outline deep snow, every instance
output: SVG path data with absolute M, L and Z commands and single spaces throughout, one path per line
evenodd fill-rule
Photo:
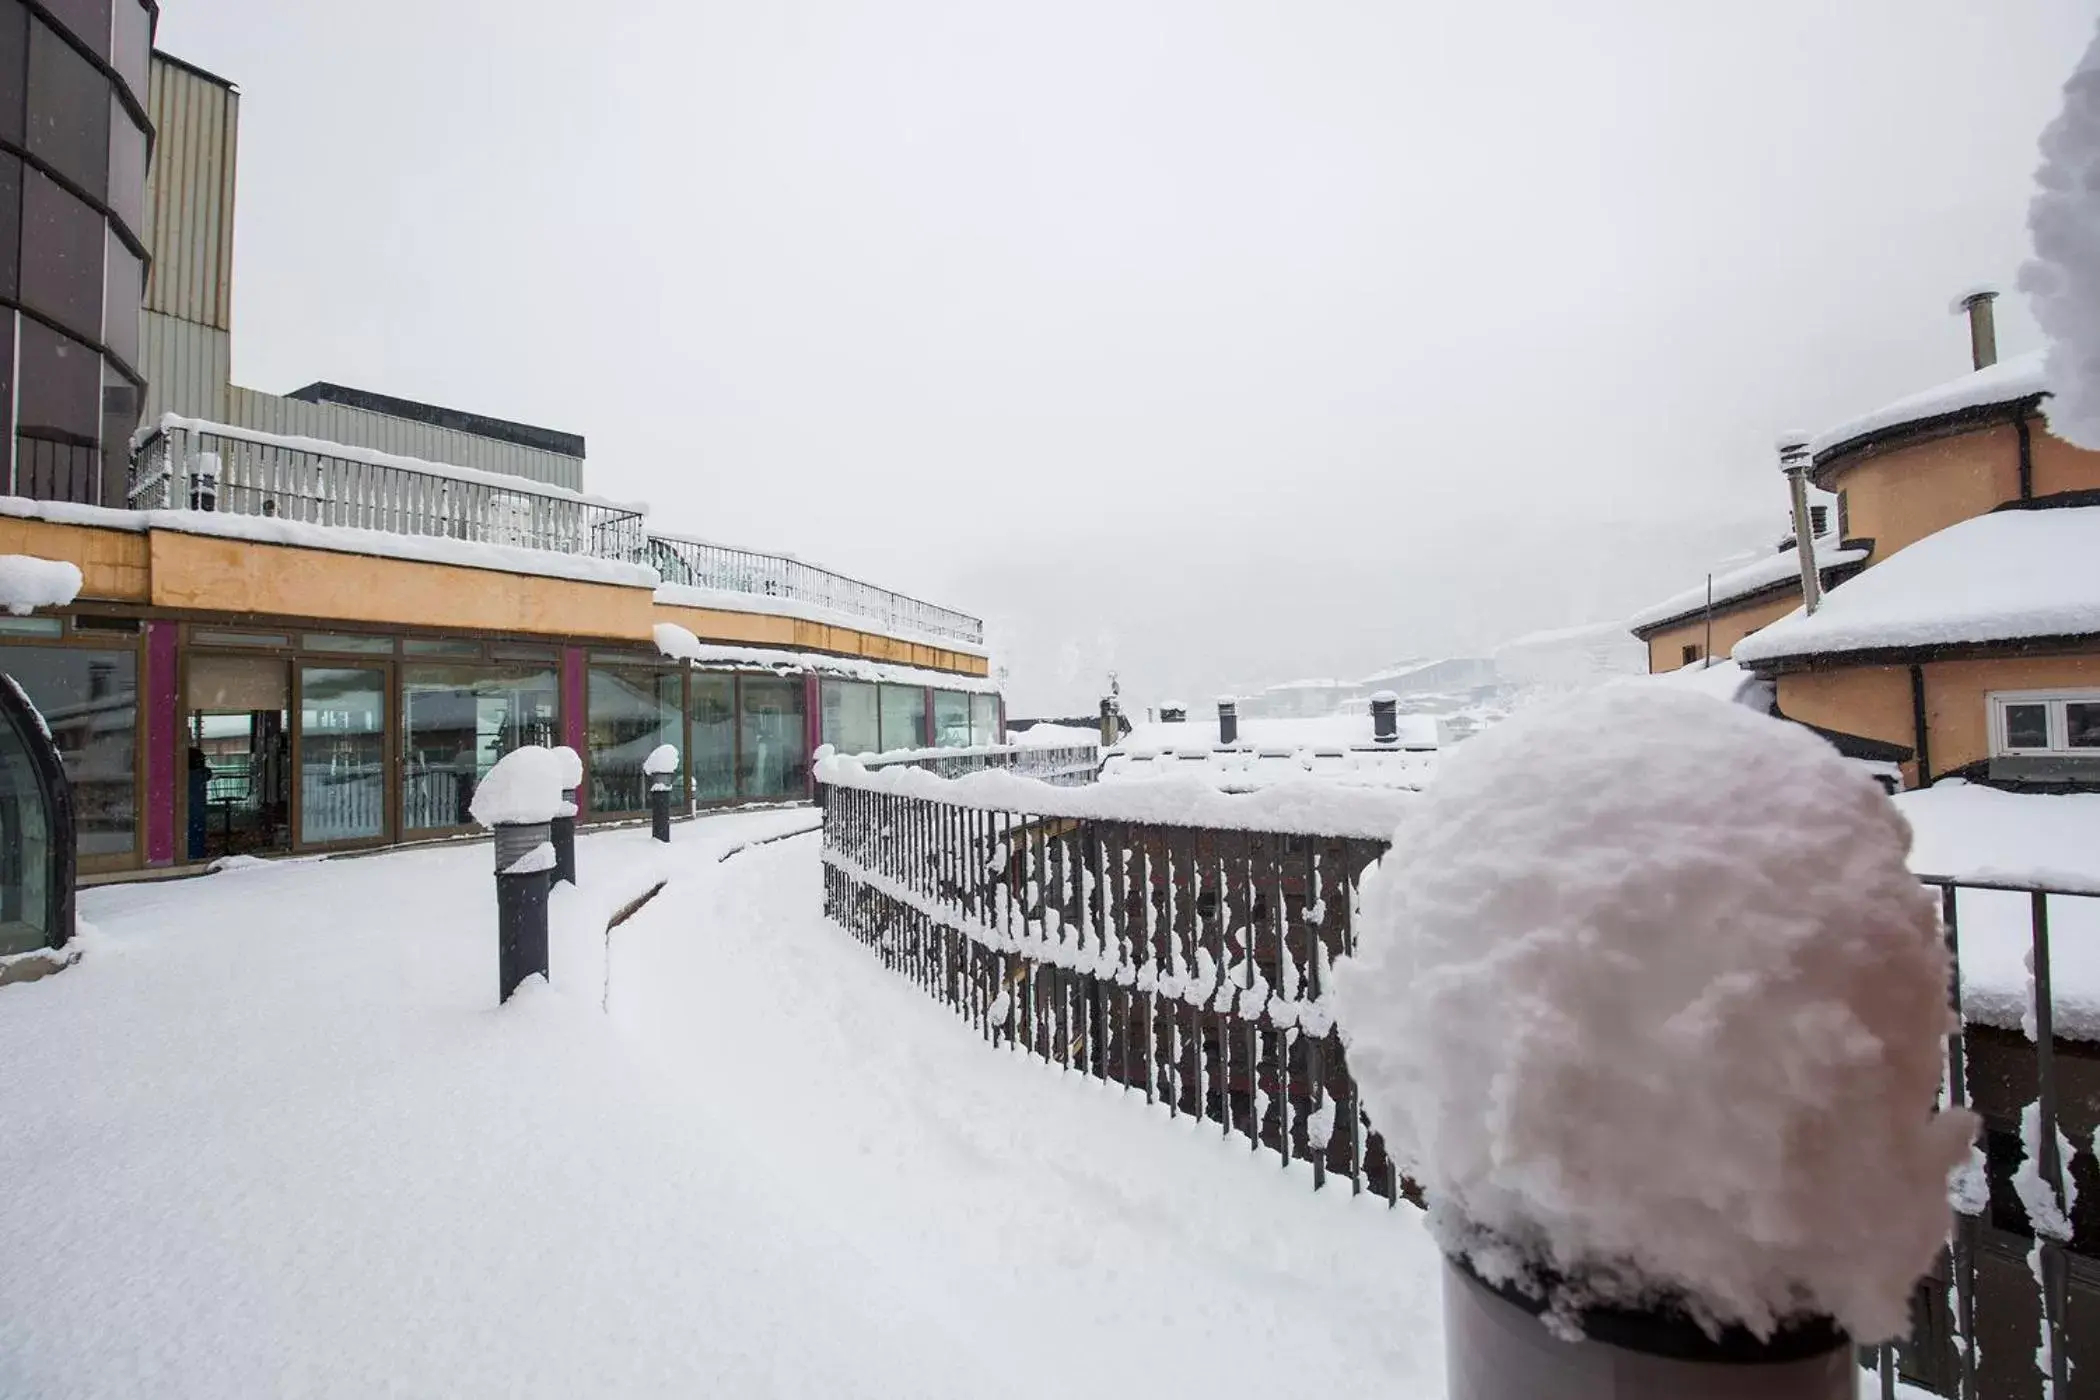
M 488 848 L 471 844 L 352 860 L 254 865 L 199 880 L 86 891 L 86 959 L 60 976 L 0 991 L 0 1064 L 6 1064 L 0 1170 L 13 1202 L 0 1225 L 0 1395 L 912 1396 L 1122 1394 L 1437 1396 L 1442 1385 L 1434 1251 L 1415 1213 L 1325 1191 L 1203 1128 L 983 1042 L 820 917 L 815 837 L 795 837 L 716 863 L 731 844 L 811 824 L 813 813 L 794 809 L 682 823 L 667 848 L 630 829 L 580 839 L 581 890 L 556 888 L 552 980 L 497 1008 Z M 606 940 L 608 913 L 668 875 L 669 885 Z

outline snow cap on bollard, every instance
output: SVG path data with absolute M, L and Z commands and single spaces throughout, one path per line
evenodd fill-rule
M 680 766 L 680 755 L 676 745 L 662 744 L 653 750 L 644 761 L 643 768 L 644 774 L 659 781 L 651 786 L 668 786 L 660 781 L 676 774 Z
M 477 786 L 469 810 L 476 823 L 487 829 L 526 826 L 543 827 L 557 817 L 574 815 L 574 806 L 565 798 L 562 780 L 566 775 L 565 766 L 554 751 L 540 746 L 524 746 L 501 757 Z
M 573 748 L 564 745 L 553 747 L 550 751 L 559 763 L 561 787 L 566 792 L 573 792 L 581 787 L 583 780 L 583 767 L 580 757 Z
M 1439 1241 L 1483 1280 L 1539 1299 L 1548 1327 L 1572 1337 L 1588 1309 L 1618 1307 L 1676 1313 L 1709 1332 L 1737 1325 L 1758 1339 L 1821 1316 L 1868 1343 L 1904 1331 L 1913 1284 L 1935 1261 L 1949 1226 L 1948 1173 L 1970 1160 L 1975 1121 L 1966 1111 L 1937 1112 L 1949 969 L 1933 899 L 1906 868 L 1910 829 L 1874 779 L 1810 730 L 1691 692 L 1628 683 L 1522 713 L 1454 750 L 1362 887 L 1357 953 L 1333 969 L 1337 1017 L 1368 1113 L 1396 1157 L 1427 1192 Z

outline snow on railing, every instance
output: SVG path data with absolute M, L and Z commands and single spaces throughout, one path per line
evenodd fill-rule
M 947 780 L 923 769 L 825 755 L 817 766 L 825 803 L 822 856 L 826 915 L 997 1045 L 1015 1047 L 1246 1139 L 1250 1148 L 1309 1164 L 1316 1185 L 1333 1176 L 1392 1199 L 1411 1192 L 1357 1098 L 1327 992 L 1331 966 L 1354 950 L 1357 884 L 1384 852 L 1411 794 L 1320 789 L 1229 795 L 1190 781 L 1056 788 L 992 770 Z M 2100 1252 L 2100 1228 L 2080 1234 L 2073 1158 L 2100 1145 L 2098 1106 L 2074 1095 L 2067 1123 L 2057 1061 L 2072 1054 L 2086 1071 L 2100 1062 L 2100 959 L 2052 957 L 2050 933 L 2100 934 L 2100 883 L 1921 877 L 1940 891 L 1961 1016 L 1946 1041 L 1946 1101 L 1978 1110 L 1995 1134 L 2017 1135 L 2024 1163 L 1983 1155 L 1955 1186 L 1956 1222 L 1942 1266 L 1919 1289 L 1912 1337 L 1879 1350 L 1881 1368 L 1946 1395 L 1978 1396 L 1978 1312 L 2041 1342 L 2032 1352 L 2061 1396 L 2078 1316 L 2100 1315 L 2100 1293 L 2068 1264 Z M 2032 1271 L 1977 1268 L 1989 1240 L 1993 1258 L 2027 1247 Z
M 976 646 L 983 645 L 983 622 L 972 616 L 854 579 L 785 555 L 742 549 L 675 535 L 651 534 L 648 538 L 648 560 L 667 584 L 780 598 L 867 619 L 883 631 L 909 633 Z
M 947 779 L 979 771 L 998 770 L 1058 786 L 1076 786 L 1095 782 L 1101 762 L 1099 745 L 1027 746 L 1005 744 L 892 751 L 859 756 L 861 765 L 870 772 L 903 767 L 926 771 Z
M 133 464 L 127 503 L 135 509 L 188 510 L 273 518 L 319 525 L 453 539 L 639 563 L 647 553 L 643 506 L 601 499 L 523 478 L 406 458 L 350 446 L 168 416 L 141 442 Z

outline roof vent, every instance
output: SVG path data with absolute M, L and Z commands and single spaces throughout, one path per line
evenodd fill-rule
M 1217 703 L 1217 709 L 1219 725 L 1219 740 L 1221 745 L 1232 745 L 1238 741 L 1238 720 L 1236 702 L 1233 698 L 1221 697 Z
M 1984 285 L 1965 292 L 1956 298 L 1950 310 L 1965 312 L 1969 323 L 1973 369 L 1981 370 L 1995 364 L 1998 359 L 1993 304 L 1999 293 L 1993 288 Z
M 1397 742 L 1397 697 L 1392 691 L 1381 691 L 1370 697 L 1369 706 L 1372 723 L 1374 741 L 1380 744 L 1392 744 Z

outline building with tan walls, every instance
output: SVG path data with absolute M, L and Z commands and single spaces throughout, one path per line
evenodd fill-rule
M 464 834 L 472 788 L 501 754 L 522 744 L 569 744 L 584 758 L 583 819 L 639 817 L 647 802 L 642 760 L 663 742 L 680 749 L 683 806 L 806 799 L 810 753 L 822 742 L 853 750 L 992 743 L 1004 722 L 977 618 L 795 559 L 658 531 L 646 508 L 584 491 L 585 441 L 574 434 L 325 383 L 278 397 L 228 383 L 238 91 L 223 79 L 155 53 L 145 110 L 154 122 L 145 189 L 111 203 L 147 212 L 138 337 L 105 337 L 127 372 L 143 366 L 152 414 L 138 427 L 137 399 L 106 445 L 83 431 L 79 470 L 47 471 L 30 404 L 9 387 L 8 471 L 0 506 L 0 554 L 74 564 L 82 581 L 71 598 L 0 598 L 0 665 L 47 717 L 73 786 L 82 874 L 115 879 L 197 866 L 226 856 L 347 850 Z M 113 66 L 70 30 L 60 35 L 100 81 L 137 86 L 136 66 Z

